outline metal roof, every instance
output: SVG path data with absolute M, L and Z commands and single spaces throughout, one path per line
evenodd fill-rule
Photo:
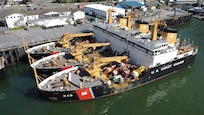
M 103 11 L 107 11 L 108 9 L 112 9 L 113 8 L 115 10 L 120 10 L 124 8 L 114 7 L 100 4 L 87 4 L 89 5 L 85 5 L 85 7 L 96 9 Z
M 138 2 L 134 1 L 123 1 L 125 2 L 121 2 L 116 5 L 116 7 L 128 9 L 127 8 L 135 7 L 139 7 L 144 6 L 144 5 Z
M 44 9 L 30 10 L 22 10 L 10 9 L 6 9 L 4 13 L 3 14 L 4 17 L 14 14 L 18 14 L 31 15 L 40 15 L 50 12 L 67 12 L 72 10 L 64 7 L 61 8 L 57 8 L 49 9 Z

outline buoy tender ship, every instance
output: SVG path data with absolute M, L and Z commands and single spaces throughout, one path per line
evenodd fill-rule
M 111 14 L 112 10 L 109 10 L 109 16 L 108 23 L 102 23 L 98 22 L 93 25 L 93 31 L 97 42 L 110 42 L 112 50 L 118 55 L 123 54 L 127 54 L 131 61 L 121 61 L 125 58 L 110 57 L 112 58 L 105 58 L 97 57 L 93 58 L 93 62 L 81 68 L 77 66 L 60 72 L 53 75 L 47 78 L 38 84 L 37 84 L 40 94 L 47 98 L 52 100 L 65 101 L 73 101 L 88 100 L 112 95 L 124 92 L 138 87 L 156 80 L 168 75 L 183 68 L 187 66 L 193 62 L 198 51 L 198 47 L 193 45 L 189 40 L 185 40 L 184 39 L 182 43 L 178 37 L 177 39 L 177 31 L 166 27 L 160 28 L 158 32 L 158 27 L 162 25 L 165 26 L 165 23 L 157 19 L 152 21 L 151 24 L 145 23 L 141 21 L 136 21 L 134 26 L 135 30 L 131 29 L 131 16 L 128 15 L 122 18 L 117 19 L 117 23 L 113 23 L 112 16 Z M 119 61 L 115 64 L 113 59 L 114 59 Z M 118 67 L 124 69 L 117 70 Z
M 41 82 L 39 83 L 38 88 L 41 95 L 46 98 L 57 101 L 72 101 L 87 100 L 119 93 L 130 89 L 135 87 L 138 82 L 136 81 L 142 77 L 143 72 L 147 69 L 143 66 L 139 67 L 137 67 L 129 63 L 128 58 L 127 56 L 123 56 L 103 57 L 99 57 L 95 56 L 97 57 L 93 57 L 93 61 L 90 63 L 83 66 L 78 66 L 61 71 L 47 78 Z

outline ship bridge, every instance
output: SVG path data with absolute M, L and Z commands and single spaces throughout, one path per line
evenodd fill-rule
M 132 30 L 134 29 L 128 30 L 127 26 L 122 27 L 118 24 L 117 23 L 111 24 L 102 23 L 98 23 L 93 25 L 94 31 L 95 36 L 97 41 L 102 42 L 110 41 L 113 51 L 117 51 L 119 55 L 125 52 L 128 52 L 128 54 L 133 63 L 134 64 L 139 65 L 143 65 L 147 67 L 154 67 L 158 65 L 160 65 L 172 60 L 176 57 L 177 53 L 177 50 L 175 46 L 175 42 L 167 41 L 169 40 L 164 37 L 163 38 L 164 35 L 168 36 L 170 34 L 162 33 L 163 35 L 159 36 L 157 36 L 156 41 L 152 39 L 151 31 L 146 32 L 144 33 L 137 29 Z

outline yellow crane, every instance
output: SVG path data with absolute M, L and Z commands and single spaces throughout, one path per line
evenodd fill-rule
M 108 24 L 112 24 L 113 20 L 112 13 L 115 12 L 113 9 L 108 9 Z
M 141 66 L 135 70 L 133 70 L 131 74 L 133 75 L 136 80 L 140 79 L 138 78 L 142 73 L 144 71 L 148 69 L 144 66 Z
M 78 33 L 72 34 L 68 33 L 64 33 L 62 38 L 59 40 L 58 39 L 58 43 L 62 45 L 62 47 L 67 48 L 69 48 L 69 41 L 75 38 L 76 37 L 82 37 L 89 36 L 94 37 L 94 33 L 90 32 L 91 33 Z
M 152 40 L 157 40 L 157 32 L 158 34 L 157 30 L 159 25 L 162 26 L 167 26 L 166 22 L 165 21 L 161 21 L 160 18 L 161 13 L 160 11 L 159 17 L 155 20 L 152 21 L 150 25 L 152 25 L 151 34 L 152 32 L 151 36 Z
M 162 21 L 161 22 L 158 18 L 157 20 L 153 20 L 151 23 L 152 27 L 152 40 L 157 40 L 157 30 L 159 25 L 166 26 L 166 23 Z
M 128 58 L 127 56 L 115 56 L 113 57 L 94 57 L 92 62 L 87 66 L 84 67 L 84 68 L 90 75 L 91 76 L 97 78 L 98 78 L 101 76 L 102 78 L 101 67 L 102 66 L 114 61 L 121 63 L 121 61 L 126 60 L 127 62 Z M 101 79 L 106 80 L 107 80 L 105 77 Z
M 82 60 L 83 56 L 82 58 L 83 54 L 83 51 L 87 49 L 88 48 L 92 47 L 95 48 L 96 47 L 107 46 L 111 44 L 109 42 L 105 43 L 87 43 L 89 44 L 81 42 L 76 42 L 75 45 L 74 45 L 69 48 L 69 52 L 73 57 L 74 55 L 75 59 L 79 61 Z

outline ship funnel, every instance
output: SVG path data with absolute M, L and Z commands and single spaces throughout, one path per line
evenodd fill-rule
M 140 31 L 140 32 L 144 34 L 144 33 L 148 33 L 149 31 L 149 24 L 150 23 L 146 22 L 140 20 L 136 20 L 134 26 L 134 27 Z
M 177 31 L 173 29 L 169 28 L 162 28 L 160 31 L 161 36 L 165 38 L 168 42 L 168 44 L 171 44 L 176 42 L 177 40 Z
M 123 27 L 121 28 L 126 27 L 127 27 L 129 31 L 131 28 L 131 16 L 125 16 L 121 18 L 119 18 L 120 27 Z

